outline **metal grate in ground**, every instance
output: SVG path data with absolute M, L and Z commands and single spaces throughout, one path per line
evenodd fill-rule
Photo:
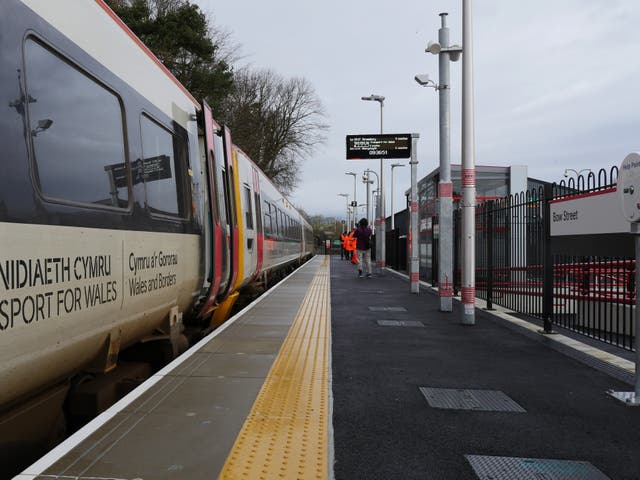
M 588 462 L 564 460 L 509 457 L 470 455 L 464 455 L 479 479 L 486 480 L 611 480 L 594 466 Z
M 377 324 L 380 326 L 408 327 L 424 327 L 423 323 L 419 321 L 409 321 L 387 320 L 377 320 Z
M 527 412 L 522 407 L 501 391 L 460 389 L 446 389 L 440 388 L 420 387 L 420 390 L 432 408 L 463 410 L 488 411 L 509 412 Z
M 407 312 L 406 308 L 402 307 L 380 306 L 370 306 L 368 307 L 370 311 L 375 311 L 394 312 Z

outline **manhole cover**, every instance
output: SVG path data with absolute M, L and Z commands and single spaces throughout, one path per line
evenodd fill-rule
M 378 320 L 377 322 L 379 326 L 386 326 L 409 327 L 425 327 L 422 323 L 418 321 L 408 321 L 386 320 Z
M 446 389 L 438 388 L 420 387 L 421 392 L 425 397 L 431 407 L 445 409 L 465 410 L 488 411 L 511 412 L 527 412 L 522 407 L 501 391 L 460 389 Z
M 582 461 L 525 458 L 470 455 L 464 456 L 471 465 L 480 480 L 510 480 L 514 479 L 523 480 L 611 480 L 590 463 Z

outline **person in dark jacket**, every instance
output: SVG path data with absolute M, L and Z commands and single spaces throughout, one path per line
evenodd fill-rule
M 354 234 L 356 241 L 356 246 L 358 257 L 358 275 L 361 279 L 363 275 L 363 269 L 366 268 L 366 274 L 367 278 L 371 278 L 371 262 L 370 239 L 372 233 L 371 229 L 368 225 L 368 222 L 366 218 L 362 218 L 359 222 L 358 227 Z

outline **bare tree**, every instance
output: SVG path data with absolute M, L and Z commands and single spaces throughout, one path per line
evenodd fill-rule
M 304 78 L 294 78 L 287 80 L 270 70 L 251 71 L 246 67 L 234 73 L 234 90 L 223 102 L 221 116 L 231 129 L 236 142 L 285 193 L 289 193 L 297 187 L 301 162 L 312 153 L 315 147 L 323 142 L 328 125 L 323 122 L 325 115 L 323 107 L 311 84 Z

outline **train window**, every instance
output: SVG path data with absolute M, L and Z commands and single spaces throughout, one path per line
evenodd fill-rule
M 274 236 L 278 237 L 280 228 L 279 226 L 278 211 L 276 207 L 272 205 L 272 210 L 273 228 L 273 232 Z
M 187 216 L 184 199 L 184 168 L 187 163 L 187 153 L 186 142 L 163 127 L 145 115 L 141 115 L 141 121 L 142 147 L 143 159 L 137 161 L 134 169 L 133 182 L 144 182 L 145 186 L 147 206 L 155 213 L 183 216 Z
M 278 212 L 279 216 L 280 232 L 280 236 L 284 238 L 285 236 L 286 238 L 286 226 L 284 213 L 279 208 Z
M 253 216 L 252 205 L 251 192 L 248 186 L 244 186 L 245 202 L 245 209 L 246 229 L 253 229 Z
M 270 237 L 272 233 L 271 215 L 270 204 L 265 200 L 263 201 L 264 223 L 264 233 L 266 237 Z
M 33 148 L 33 156 L 38 187 L 45 197 L 52 199 L 121 208 L 128 208 L 129 187 L 122 106 L 118 96 L 84 72 L 32 38 L 28 38 L 25 43 L 26 86 L 27 90 L 29 121 L 29 135 Z

